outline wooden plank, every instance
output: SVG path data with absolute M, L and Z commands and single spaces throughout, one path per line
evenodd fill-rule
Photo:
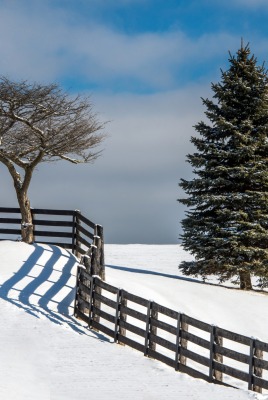
M 139 351 L 144 352 L 144 345 L 140 343 L 136 342 L 133 340 L 127 337 L 122 335 L 119 332 L 118 337 L 118 341 L 121 343 L 128 345 L 128 346 L 133 348 Z
M 19 213 L 20 215 L 20 208 L 4 207 L 0 207 L 0 213 Z
M 210 348 L 210 342 L 193 334 L 186 331 L 182 331 L 181 334 L 181 338 L 184 339 L 188 340 L 191 342 L 196 344 L 209 350 Z
M 174 352 L 176 352 L 176 345 L 173 343 L 163 338 L 158 336 L 151 333 L 150 334 L 150 340 L 156 343 L 157 344 L 161 345 L 161 346 L 170 350 Z
M 145 299 L 141 297 L 130 293 L 125 291 L 123 291 L 122 296 L 128 300 L 143 306 L 146 307 L 148 306 L 148 300 Z
M 142 329 L 131 324 L 123 320 L 120 320 L 119 323 L 119 327 L 123 329 L 131 331 L 131 332 L 136 334 L 144 338 L 145 338 L 146 332 L 146 330 Z
M 83 222 L 87 225 L 91 227 L 93 229 L 95 228 L 96 224 L 95 224 L 87 218 L 82 215 L 83 214 L 77 213 L 76 212 L 77 219 L 82 221 Z
M 77 234 L 75 234 L 75 238 L 77 242 L 78 240 L 79 244 L 83 244 L 84 245 L 88 248 L 90 248 L 92 244 L 92 243 L 84 239 L 84 238 Z
M 20 235 L 21 233 L 21 229 L 14 229 L 0 228 L 0 233 L 7 234 L 13 234 Z
M 98 278 L 96 278 L 95 283 L 98 286 L 105 290 L 114 294 L 117 294 L 118 290 L 118 288 L 107 283 Z
M 117 305 L 117 302 L 106 297 L 102 295 L 95 292 L 94 295 L 94 300 L 100 301 L 101 303 L 105 304 L 110 307 L 116 309 Z
M 244 344 L 249 346 L 250 344 L 250 338 L 243 335 L 237 334 L 222 328 L 216 327 L 215 326 L 215 331 L 217 336 L 220 336 L 225 338 L 239 343 Z
M 268 370 L 268 361 L 261 359 L 255 358 L 254 356 L 253 360 L 253 364 L 255 367 L 264 369 Z
M 261 350 L 267 352 L 268 352 L 268 343 L 263 342 L 257 339 L 255 341 L 255 348 L 259 350 Z
M 114 337 L 114 330 L 112 330 L 109 328 L 98 322 L 94 320 L 92 320 L 91 327 L 95 329 L 102 332 L 111 337 Z
M 82 277 L 85 279 L 91 281 L 89 282 L 93 282 L 93 278 L 87 271 L 84 267 L 80 266 L 79 267 L 79 273 L 81 276 Z
M 207 358 L 187 349 L 181 347 L 180 350 L 180 354 L 185 357 L 188 358 L 189 358 L 194 361 L 207 367 L 209 367 L 210 363 L 210 362 L 209 358 Z
M 77 232 L 81 233 L 80 232 L 89 238 L 93 240 L 94 236 L 94 234 L 88 231 L 83 227 L 81 225 L 75 224 L 76 232 Z
M 128 307 L 122 306 L 121 307 L 121 312 L 128 315 L 133 317 L 137 319 L 146 323 L 147 317 L 148 316 L 142 313 L 132 309 Z
M 151 322 L 151 326 L 154 327 L 159 328 L 170 333 L 174 335 L 177 335 L 177 329 L 176 327 L 164 322 L 151 317 L 150 322 Z
M 268 390 L 268 381 L 264 379 L 259 377 L 253 376 L 253 382 L 254 386 L 257 386 L 262 388 Z
M 188 316 L 189 315 L 182 314 L 182 322 L 184 322 L 201 330 L 208 332 L 210 332 L 211 326 L 211 325 Z
M 206 381 L 209 381 L 209 377 L 201 372 L 198 371 L 193 368 L 190 367 L 186 365 L 180 363 L 178 367 L 178 371 L 185 373 L 193 377 L 198 379 L 202 379 Z
M 31 208 L 32 213 L 35 214 L 52 215 L 70 216 L 71 216 L 75 215 L 75 211 L 71 210 L 63 210 L 47 209 L 43 209 Z
M 88 296 L 85 292 L 77 291 L 76 298 L 77 302 L 85 307 L 89 309 L 90 307 L 90 302 Z M 81 298 L 81 302 L 80 300 Z
M 90 304 L 89 303 L 86 299 L 83 298 L 81 294 L 77 293 L 77 301 L 80 307 L 80 305 L 81 305 L 86 308 L 88 309 L 90 308 Z
M 75 245 L 74 251 L 75 249 L 75 254 L 80 253 L 78 254 L 82 255 L 84 254 L 88 251 L 86 250 L 83 248 L 82 248 L 76 244 Z
M 249 374 L 245 372 L 239 370 L 235 368 L 220 363 L 216 361 L 213 361 L 213 368 L 223 373 L 238 379 L 243 381 L 248 382 L 249 376 Z
M 114 324 L 115 324 L 116 321 L 115 316 L 112 315 L 98 308 L 93 306 L 92 308 L 93 314 L 94 317 L 94 314 L 99 316 L 99 317 L 103 318 L 108 321 Z
M 169 317 L 176 319 L 176 321 L 177 321 L 179 313 L 178 312 L 163 306 L 158 304 L 158 303 L 153 302 L 152 305 L 152 309 Z
M 52 226 L 67 227 L 71 227 L 73 226 L 73 222 L 71 221 L 60 221 L 46 220 L 34 219 L 34 225 L 45 226 Z
M 20 219 L 16 218 L 0 218 L 0 223 L 15 224 L 19 224 L 20 226 L 21 222 L 21 217 Z
M 36 236 L 53 237 L 71 238 L 72 238 L 72 232 L 54 232 L 44 231 L 34 230 L 34 235 Z
M 221 346 L 215 344 L 214 347 L 214 352 L 227 357 L 243 363 L 248 364 L 249 364 L 250 359 L 249 355 L 244 354 Z
M 149 348 L 148 351 L 148 356 L 160 361 L 171 367 L 175 368 L 176 364 L 174 360 L 156 351 Z
M 88 324 L 89 324 L 89 316 L 84 314 L 81 310 L 78 310 L 80 309 L 76 307 L 74 311 L 74 313 L 78 318 L 82 320 Z
M 91 294 L 91 290 L 88 286 L 84 285 L 80 280 L 78 283 L 78 288 L 82 291 L 89 295 Z

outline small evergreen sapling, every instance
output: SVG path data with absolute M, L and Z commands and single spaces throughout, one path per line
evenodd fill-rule
M 179 267 L 185 275 L 200 275 L 204 278 L 210 275 L 217 275 L 222 282 L 231 278 L 239 279 L 241 289 L 252 289 L 251 276 L 258 275 L 260 284 L 264 285 L 268 275 L 268 81 L 267 72 L 264 66 L 257 65 L 257 59 L 251 55 L 250 48 L 242 44 L 236 55 L 229 58 L 230 67 L 226 72 L 222 71 L 221 82 L 212 85 L 214 101 L 202 99 L 206 109 L 205 113 L 210 123 L 200 121 L 195 127 L 200 136 L 190 138 L 196 148 L 196 152 L 187 156 L 187 160 L 193 168 L 196 177 L 189 181 L 181 179 L 180 185 L 188 196 L 178 200 L 189 208 L 182 223 L 183 230 L 182 239 L 183 247 L 195 256 L 195 261 L 182 263 Z

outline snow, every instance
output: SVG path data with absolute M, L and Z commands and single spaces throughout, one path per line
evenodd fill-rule
M 267 400 L 268 396 L 207 383 L 177 372 L 161 363 L 143 356 L 140 352 L 113 343 L 105 335 L 88 330 L 85 324 L 72 316 L 77 261 L 69 252 L 54 246 L 37 244 L 29 245 L 20 242 L 0 241 L 0 398 L 11 400 L 80 400 L 92 398 L 102 400 L 114 400 L 119 398 L 153 400 L 163 399 L 198 400 L 258 399 Z M 105 249 L 107 282 L 197 318 L 249 336 L 256 336 L 268 342 L 267 324 L 268 320 L 267 293 L 255 292 L 245 293 L 233 288 L 220 287 L 212 281 L 208 284 L 197 280 L 180 276 L 178 266 L 180 260 L 191 258 L 179 245 L 106 245 Z

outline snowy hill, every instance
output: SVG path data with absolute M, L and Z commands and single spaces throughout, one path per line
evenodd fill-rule
M 44 400 L 109 399 L 113 400 L 118 398 L 151 400 L 166 399 L 216 400 L 238 399 L 268 399 L 268 395 L 260 395 L 250 392 L 212 385 L 177 372 L 161 363 L 143 356 L 134 350 L 114 344 L 104 335 L 88 330 L 84 324 L 72 317 L 76 266 L 76 259 L 66 251 L 53 246 L 43 245 L 27 245 L 19 242 L 1 241 L 0 246 L 0 344 L 1 348 L 0 375 L 0 398 L 7 400 L 28 400 L 35 399 Z M 189 257 L 179 246 L 127 245 L 106 245 L 105 249 L 107 282 L 175 309 L 179 310 L 197 318 L 249 336 L 256 336 L 263 340 L 268 341 L 267 325 L 268 321 L 268 296 L 264 293 L 243 293 L 237 290 L 199 282 L 198 280 L 181 277 L 177 267 L 180 260 Z

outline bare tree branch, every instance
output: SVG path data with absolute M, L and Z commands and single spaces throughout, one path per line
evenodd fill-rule
M 5 77 L 0 77 L 0 161 L 7 167 L 12 178 L 24 221 L 31 222 L 30 204 L 27 193 L 35 167 L 41 162 L 64 160 L 76 164 L 93 162 L 101 153 L 95 149 L 105 138 L 103 131 L 105 124 L 98 121 L 89 98 L 79 96 L 73 97 L 62 91 L 58 85 L 42 85 L 37 83 L 31 84 L 26 81 L 14 82 Z M 17 172 L 16 166 L 22 168 L 24 176 Z M 26 242 L 30 240 L 24 232 Z

